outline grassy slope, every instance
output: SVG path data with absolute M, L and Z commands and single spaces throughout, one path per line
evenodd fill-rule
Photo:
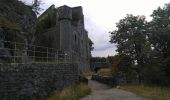
M 67 88 L 60 92 L 56 92 L 47 99 L 48 100 L 78 100 L 83 97 L 90 94 L 91 92 L 90 88 L 86 85 L 85 84 L 81 84 L 76 86 L 75 86 L 68 88 Z
M 170 87 L 162 87 L 150 86 L 136 85 L 123 85 L 122 87 L 121 85 L 121 89 L 125 90 L 130 91 L 136 94 L 149 99 L 150 100 L 170 100 Z

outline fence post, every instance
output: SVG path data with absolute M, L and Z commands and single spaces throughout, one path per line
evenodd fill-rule
M 64 51 L 64 62 L 66 65 L 67 61 L 67 51 Z
M 48 62 L 48 46 L 47 48 L 47 64 Z
M 71 50 L 69 54 L 69 61 L 71 64 L 72 61 L 72 57 L 73 51 Z
M 55 64 L 56 61 L 56 53 L 55 51 L 54 62 Z
M 14 65 L 16 62 L 16 42 L 14 42 Z
M 57 51 L 55 51 L 55 59 L 54 63 L 58 62 L 57 61 Z
M 33 56 L 34 62 L 36 62 L 35 59 L 35 47 L 37 46 L 33 45 Z
M 58 49 L 57 52 L 57 56 L 56 54 L 57 58 L 57 65 L 59 60 L 58 57 Z

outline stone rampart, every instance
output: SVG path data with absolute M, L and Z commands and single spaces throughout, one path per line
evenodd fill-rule
M 0 100 L 32 100 L 36 98 L 43 97 L 47 96 L 47 95 L 55 90 L 62 90 L 62 89 L 71 85 L 77 84 L 79 80 L 78 73 L 77 65 L 71 64 L 52 64 L 42 63 L 40 64 L 6 64 L 0 65 Z

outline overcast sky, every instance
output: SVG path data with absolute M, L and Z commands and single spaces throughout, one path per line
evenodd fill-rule
M 165 5 L 163 4 L 170 2 L 170 0 L 42 0 L 43 4 L 42 7 L 45 11 L 50 5 L 55 4 L 56 8 L 57 7 L 64 5 L 67 5 L 71 7 L 80 6 L 84 7 L 83 8 L 85 19 L 85 27 L 89 33 L 90 40 L 91 39 L 94 43 L 94 50 L 92 53 L 93 56 L 104 56 L 113 55 L 117 53 L 115 52 L 116 48 L 114 44 L 110 44 L 109 42 L 110 38 L 110 34 L 108 32 L 116 29 L 116 24 L 118 21 L 126 16 L 126 14 L 141 15 L 145 15 L 147 20 L 151 20 L 150 15 L 151 13 L 152 15 L 153 10 L 157 9 L 157 7 L 161 6 L 161 7 Z M 32 0 L 31 0 L 21 0 L 31 4 Z

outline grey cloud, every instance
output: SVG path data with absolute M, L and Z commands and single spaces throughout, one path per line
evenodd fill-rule
M 109 36 L 111 35 L 108 33 L 109 32 L 105 30 L 95 24 L 90 18 L 86 17 L 85 16 L 86 29 L 88 30 L 89 34 L 89 36 L 94 43 L 94 51 L 92 52 L 93 56 L 103 56 L 112 55 L 116 54 L 114 53 L 116 48 L 114 44 L 112 44 L 109 42 L 110 38 Z

